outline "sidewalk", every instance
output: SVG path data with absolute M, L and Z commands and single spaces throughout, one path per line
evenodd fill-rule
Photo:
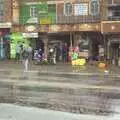
M 89 65 L 85 66 L 77 67 L 72 67 L 70 63 L 65 64 L 63 63 L 58 63 L 55 65 L 39 65 L 31 64 L 29 67 L 29 72 L 33 71 L 34 72 L 40 72 L 55 73 L 73 74 L 104 74 L 105 72 L 105 70 L 103 69 L 99 69 L 98 67 Z M 18 63 L 14 61 L 0 61 L 0 70 L 8 70 L 23 71 L 23 67 L 21 63 Z M 110 71 L 107 73 L 111 74 L 115 74 L 119 75 L 120 73 L 120 68 L 118 67 L 112 66 L 106 71 Z
M 91 115 L 77 114 L 73 114 L 65 112 L 63 112 L 48 110 L 41 109 L 30 107 L 25 107 L 19 106 L 8 104 L 0 104 L 0 120 L 119 120 L 119 116 L 114 115 L 112 116 L 105 116 Z

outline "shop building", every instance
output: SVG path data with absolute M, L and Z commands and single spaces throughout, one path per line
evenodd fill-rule
M 103 16 L 103 21 L 101 21 L 101 31 L 104 37 L 105 43 L 106 58 L 111 64 L 115 65 L 120 66 L 120 1 L 118 0 L 108 0 L 108 2 L 106 2 L 105 7 L 105 12 L 107 13 L 106 16 Z
M 29 0 L 13 0 L 16 1 L 16 2 L 13 13 L 13 24 L 12 31 L 15 32 L 20 32 L 24 35 L 23 36 L 28 38 L 36 48 L 40 45 L 44 46 L 44 51 L 47 55 L 48 45 L 51 41 L 62 43 L 67 43 L 69 48 L 71 44 L 73 46 L 80 45 L 82 50 L 83 51 L 87 51 L 86 55 L 91 56 L 98 56 L 99 54 L 99 46 L 103 47 L 105 52 L 104 55 L 107 59 L 112 59 L 114 55 L 112 56 L 111 52 L 107 52 L 110 50 L 111 39 L 115 37 L 115 41 L 119 39 L 119 31 L 120 33 L 119 26 L 119 0 L 51 0 L 44 2 L 40 0 L 33 0 L 35 1 Z M 85 44 L 81 45 L 81 42 Z M 114 45 L 117 46 L 119 45 Z
M 12 0 L 0 0 L 0 59 L 2 59 L 9 58 L 10 48 L 10 31 L 12 27 L 12 16 L 11 18 L 12 14 Z
M 17 0 L 18 6 L 16 7 L 18 14 L 17 14 L 19 18 L 19 22 L 15 24 L 15 21 L 13 27 L 13 31 L 19 31 L 23 33 L 24 34 L 38 33 L 38 38 L 30 38 L 33 39 L 37 39 L 32 41 L 37 41 L 35 40 L 41 41 L 45 44 L 44 46 L 46 51 L 48 45 L 47 45 L 49 41 L 53 40 L 54 41 L 60 41 L 58 42 L 63 43 L 67 42 L 69 48 L 72 43 L 72 47 L 78 44 L 81 40 L 80 39 L 84 40 L 84 41 L 89 39 L 91 42 L 89 42 L 93 47 L 90 47 L 91 49 L 89 53 L 97 54 L 92 52 L 94 48 L 97 41 L 99 45 L 99 39 L 103 39 L 101 37 L 100 25 L 101 15 L 101 7 L 102 1 L 96 0 L 72 0 L 68 1 L 60 0 L 55 0 L 44 2 L 43 2 L 36 0 L 34 2 L 29 0 L 23 1 L 22 0 L 18 2 Z M 18 20 L 17 18 L 14 20 Z M 96 48 L 98 52 L 98 50 L 96 47 L 95 50 Z M 104 43 L 102 42 L 100 42 L 100 43 Z

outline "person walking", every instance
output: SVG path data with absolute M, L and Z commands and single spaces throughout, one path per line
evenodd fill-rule
M 66 63 L 67 61 L 67 56 L 68 58 L 67 52 L 67 48 L 68 50 L 66 42 L 63 47 L 63 62 Z
M 27 50 L 28 52 L 28 58 L 31 63 L 32 60 L 32 56 L 33 50 L 31 45 L 30 43 Z
M 25 49 L 23 49 L 22 56 L 22 63 L 23 65 L 25 73 L 26 72 L 28 71 L 29 59 L 29 54 L 27 50 Z

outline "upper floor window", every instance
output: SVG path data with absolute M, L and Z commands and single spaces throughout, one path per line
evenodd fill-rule
M 86 3 L 82 3 L 78 4 L 75 4 L 74 7 L 74 15 L 77 16 L 82 15 L 80 16 L 88 15 L 88 4 Z
M 100 11 L 100 4 L 99 0 L 91 0 L 90 3 L 90 14 L 94 16 L 99 15 Z
M 30 17 L 37 17 L 37 8 L 35 6 L 31 6 L 33 7 L 30 7 Z
M 3 16 L 4 14 L 4 4 L 3 0 L 0 0 L 0 16 Z
M 0 10 L 0 16 L 3 16 L 4 15 L 4 11 L 2 10 Z
M 64 15 L 67 16 L 71 16 L 73 12 L 73 8 L 72 3 L 68 2 L 67 2 L 65 3 L 64 4 Z
M 0 0 L 0 4 L 3 3 L 4 0 Z
M 49 4 L 48 7 L 48 12 L 52 13 L 50 12 L 56 12 L 56 4 Z

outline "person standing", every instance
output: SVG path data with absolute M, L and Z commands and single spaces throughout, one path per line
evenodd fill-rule
M 27 50 L 28 52 L 28 58 L 31 63 L 32 60 L 32 56 L 33 50 L 31 46 L 31 45 L 30 43 Z
M 20 54 L 21 48 L 19 42 L 17 42 L 16 49 L 16 60 L 19 61 L 20 59 Z
M 68 52 L 67 51 L 68 47 L 67 49 L 67 44 L 65 43 L 63 47 L 63 62 L 66 63 L 67 61 L 67 60 L 68 54 L 67 56 Z
M 24 69 L 25 73 L 26 72 L 28 71 L 29 59 L 29 55 L 28 50 L 24 49 L 23 48 L 22 55 L 22 62 Z

